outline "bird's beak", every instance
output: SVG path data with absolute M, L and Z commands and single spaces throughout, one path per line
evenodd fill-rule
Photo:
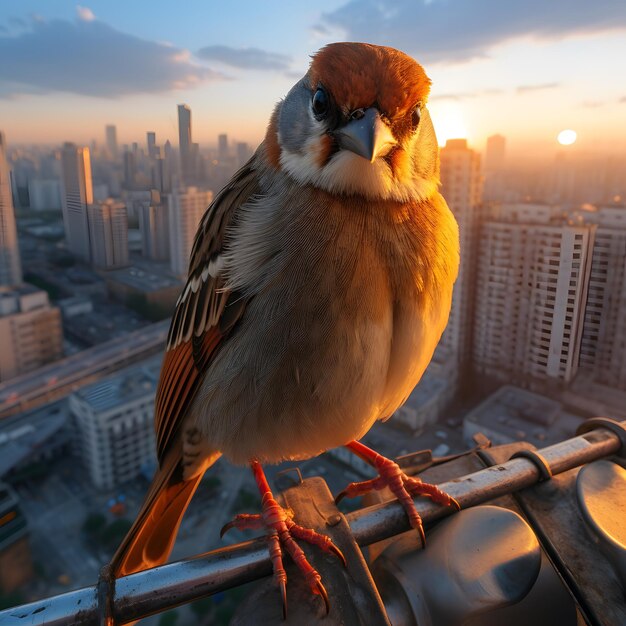
M 376 108 L 372 107 L 365 110 L 363 116 L 358 119 L 354 119 L 337 131 L 335 135 L 341 149 L 349 150 L 371 162 L 379 156 L 385 156 L 397 142 L 387 124 L 383 121 L 379 112 Z

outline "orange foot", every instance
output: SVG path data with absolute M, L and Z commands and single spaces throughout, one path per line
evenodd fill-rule
M 417 530 L 423 547 L 425 544 L 425 536 L 422 521 L 411 496 L 421 495 L 430 497 L 433 501 L 448 506 L 453 506 L 459 511 L 461 507 L 457 501 L 434 485 L 422 482 L 419 478 L 406 475 L 395 462 L 384 457 L 361 443 L 357 441 L 352 441 L 345 446 L 375 468 L 380 475 L 376 478 L 362 482 L 350 483 L 336 498 L 337 504 L 343 497 L 356 497 L 374 490 L 378 490 L 388 487 L 400 502 L 405 510 L 409 519 L 411 527 Z
M 296 538 L 317 546 L 326 552 L 333 553 L 346 565 L 346 559 L 330 538 L 311 529 L 304 528 L 293 521 L 293 513 L 280 506 L 274 498 L 261 465 L 256 461 L 252 461 L 251 466 L 262 500 L 262 514 L 239 514 L 221 529 L 221 537 L 231 528 L 244 529 L 266 529 L 270 555 L 272 562 L 274 579 L 281 592 L 283 611 L 283 617 L 286 618 L 287 610 L 286 584 L 287 578 L 282 559 L 283 553 L 281 546 L 285 548 L 304 576 L 313 594 L 320 595 L 324 602 L 327 615 L 330 608 L 327 591 L 321 581 L 321 576 L 309 563 L 304 553 L 293 538 Z

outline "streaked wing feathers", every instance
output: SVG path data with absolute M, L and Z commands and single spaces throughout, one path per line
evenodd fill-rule
M 237 209 L 259 191 L 258 179 L 253 166 L 254 156 L 217 196 L 201 220 L 192 250 L 187 282 L 177 302 L 168 335 L 166 352 L 161 370 L 155 405 L 155 423 L 158 458 L 162 458 L 183 419 L 189 405 L 196 393 L 199 383 L 211 357 L 220 343 L 240 317 L 244 309 L 240 298 L 230 298 L 236 302 L 230 311 L 229 296 L 235 295 L 222 290 L 223 280 L 221 276 L 221 255 L 226 229 Z M 222 317 L 226 306 L 229 313 L 223 317 L 228 323 L 223 323 Z

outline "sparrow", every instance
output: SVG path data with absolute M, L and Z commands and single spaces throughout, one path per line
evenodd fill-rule
M 172 318 L 155 401 L 155 423 L 159 466 L 137 518 L 110 564 L 116 578 L 166 562 L 183 515 L 205 471 L 223 454 L 232 462 L 251 466 L 262 500 L 262 514 L 239 514 L 226 527 L 265 529 L 274 573 L 286 609 L 286 576 L 282 560 L 285 549 L 303 573 L 313 593 L 329 603 L 320 575 L 309 563 L 296 540 L 308 542 L 342 559 L 341 553 L 328 537 L 299 525 L 275 500 L 261 464 L 309 458 L 343 445 L 377 469 L 378 478 L 349 485 L 340 498 L 388 486 L 404 506 L 412 526 L 425 538 L 412 496 L 425 495 L 444 505 L 459 506 L 448 494 L 403 473 L 397 465 L 358 441 L 376 421 L 389 418 L 405 401 L 426 369 L 447 322 L 459 263 L 458 226 L 440 192 L 438 144 L 426 104 L 431 82 L 422 67 L 411 57 L 395 49 L 361 43 L 333 43 L 316 52 L 308 70 L 273 111 L 263 143 L 218 195 L 201 220 L 191 253 L 188 277 Z

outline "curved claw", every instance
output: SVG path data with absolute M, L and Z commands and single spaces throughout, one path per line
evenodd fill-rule
M 334 501 L 336 505 L 337 504 L 347 495 L 347 490 L 343 490 L 336 496 Z
M 236 521 L 232 520 L 231 521 L 227 523 L 221 528 L 220 533 L 220 539 L 222 539 L 226 533 L 230 530 L 235 527 L 235 522 Z
M 317 591 L 322 598 L 324 602 L 325 606 L 326 615 L 328 615 L 330 611 L 330 604 L 327 592 L 323 584 L 319 580 L 316 585 Z
M 286 580 L 280 580 L 280 587 L 282 603 L 282 608 L 283 620 L 287 620 L 287 603 L 286 584 Z
M 454 498 L 452 496 L 448 496 L 450 497 L 450 505 L 456 508 L 457 511 L 461 511 L 461 506 L 459 502 Z
M 421 525 L 417 527 L 418 534 L 420 538 L 422 549 L 424 549 L 426 544 L 426 539 L 424 530 L 422 525 Z
M 331 543 L 328 549 L 334 553 L 341 561 L 345 569 L 346 567 L 347 569 L 347 562 L 344 555 L 343 554 L 339 548 L 333 543 Z

